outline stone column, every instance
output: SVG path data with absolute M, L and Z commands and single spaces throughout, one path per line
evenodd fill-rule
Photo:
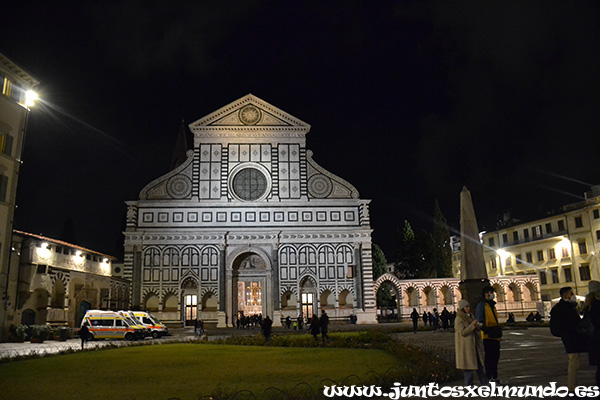
M 218 319 L 217 328 L 233 327 L 232 318 L 227 318 L 226 315 L 228 313 L 233 317 L 233 289 L 233 281 L 232 270 L 227 267 L 224 285 L 225 293 L 225 311 L 218 311 L 217 315 Z
M 219 275 L 219 306 L 218 311 L 225 312 L 225 286 L 224 288 L 226 277 L 226 259 L 225 255 L 226 245 L 227 244 L 223 243 L 219 245 L 219 258 L 220 262 Z
M 273 326 L 282 326 L 281 317 L 282 319 L 280 296 L 279 272 L 278 251 L 279 247 L 279 243 L 275 243 L 273 247 L 272 254 L 272 267 L 270 283 L 271 290 L 270 291 L 271 295 L 271 299 L 270 304 L 272 304 L 273 316 Z

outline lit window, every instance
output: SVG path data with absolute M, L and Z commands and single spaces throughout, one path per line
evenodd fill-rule
M 568 258 L 569 256 L 569 251 L 567 247 L 565 246 L 566 247 L 562 247 L 562 258 Z

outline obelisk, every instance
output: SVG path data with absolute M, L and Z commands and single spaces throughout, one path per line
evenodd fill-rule
M 477 305 L 482 298 L 482 289 L 489 284 L 487 272 L 483 256 L 483 246 L 479 239 L 479 231 L 473 205 L 471 194 L 467 188 L 463 187 L 460 197 L 460 209 L 461 249 L 461 280 L 459 287 L 463 298 L 469 301 L 473 313 Z

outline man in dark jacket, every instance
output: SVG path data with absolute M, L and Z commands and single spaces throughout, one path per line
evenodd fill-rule
M 328 330 L 329 318 L 327 314 L 323 308 L 322 313 L 320 319 L 320 326 L 322 338 L 323 341 L 328 340 L 329 338 L 327 334 Z
M 502 384 L 498 379 L 498 365 L 500 354 L 500 345 L 502 334 L 501 328 L 499 324 L 497 311 L 495 305 L 495 289 L 488 285 L 482 289 L 483 300 L 477 305 L 476 312 L 476 318 L 481 325 L 481 331 L 485 352 L 485 356 L 484 361 L 486 374 L 490 382 L 494 382 L 498 385 Z
M 80 329 L 79 331 L 79 335 L 81 339 L 81 347 L 83 351 L 85 343 L 89 338 L 90 332 L 87 326 L 87 325 L 84 324 Z
M 271 320 L 268 315 L 262 322 L 261 329 L 267 343 L 268 342 L 269 342 L 271 336 L 272 328 L 272 320 Z
M 416 308 L 413 308 L 413 310 L 411 314 L 410 315 L 411 318 L 413 323 L 413 332 L 416 333 L 417 331 L 418 322 L 420 318 L 420 314 L 417 312 Z
M 568 387 L 570 392 L 574 391 L 577 384 L 577 375 L 580 365 L 580 353 L 586 352 L 587 343 L 586 338 L 582 337 L 577 331 L 577 327 L 581 321 L 580 315 L 577 309 L 577 299 L 571 287 L 562 287 L 560 291 L 561 300 L 551 310 L 550 328 L 553 335 L 560 336 L 564 345 L 568 358 Z

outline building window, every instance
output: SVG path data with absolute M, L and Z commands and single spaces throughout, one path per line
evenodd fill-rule
M 10 156 L 12 152 L 12 148 L 13 140 L 12 136 L 11 136 L 7 134 L 3 134 L 1 135 L 0 136 L 0 152 L 1 152 Z
M 597 240 L 600 240 L 600 230 L 597 230 L 596 232 L 596 236 Z
M 503 244 L 506 245 L 508 244 L 508 234 L 503 234 L 502 236 Z
M 521 255 L 522 254 L 518 254 L 515 256 L 516 262 L 516 264 L 522 264 Z
M 558 223 L 558 230 L 560 231 L 564 231 L 565 229 L 564 221 L 563 220 L 559 220 Z
M 496 244 L 495 243 L 494 238 L 489 238 L 489 246 L 492 247 Z
M 546 272 L 544 271 L 539 271 L 540 283 L 542 285 L 546 285 L 547 283 L 547 279 Z
M 514 231 L 513 234 L 513 239 L 514 243 L 518 243 L 519 239 L 519 236 L 518 231 Z
M 7 202 L 8 186 L 8 177 L 4 175 L 0 175 L 0 201 L 3 202 Z
M 544 252 L 542 250 L 538 250 L 540 251 L 537 251 L 537 260 L 540 261 L 544 261 Z
M 548 234 L 552 233 L 552 227 L 551 223 L 546 223 L 548 224 L 545 224 L 546 231 Z
M 532 236 L 534 239 L 541 238 L 542 234 L 541 225 L 540 225 L 532 228 Z
M 594 209 L 593 212 L 593 218 L 595 219 L 599 219 L 600 217 L 600 210 L 598 209 Z
M 582 242 L 578 242 L 579 248 L 579 253 L 582 254 L 587 254 L 587 249 L 586 242 L 584 241 L 580 241 Z
M 505 265 L 507 266 L 511 266 L 511 256 L 507 256 L 505 260 Z
M 579 267 L 580 277 L 581 281 L 586 281 L 591 280 L 590 270 L 589 268 L 589 264 L 583 264 Z
M 526 253 L 526 259 L 528 263 L 532 263 L 533 261 L 532 254 L 533 253 L 530 252 Z
M 559 281 L 558 270 L 556 269 L 552 269 L 550 270 L 552 279 L 552 283 L 557 284 L 555 283 L 559 283 Z
M 565 246 L 563 246 L 562 249 L 562 258 L 568 258 L 569 256 L 569 252 L 567 247 Z
M 524 239 L 527 240 L 529 239 L 529 233 L 528 229 L 524 229 L 523 231 Z
M 496 257 L 492 257 L 490 260 L 490 267 L 491 269 L 495 269 L 497 268 L 497 264 Z
M 46 273 L 47 265 L 38 265 L 36 271 L 37 274 L 44 274 Z
M 563 267 L 565 278 L 565 282 L 572 282 L 572 275 L 571 268 L 569 267 L 565 267 L 564 269 Z
M 555 253 L 555 249 L 553 248 L 549 248 L 548 251 L 548 259 L 550 260 L 554 260 L 556 258 Z
M 354 266 L 350 265 L 347 268 L 347 278 L 353 278 L 354 276 Z
M 576 228 L 580 228 L 583 227 L 582 218 L 581 216 L 577 216 L 579 217 L 575 217 L 575 226 Z

